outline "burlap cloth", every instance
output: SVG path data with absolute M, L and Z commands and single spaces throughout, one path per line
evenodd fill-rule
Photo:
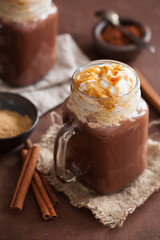
M 55 177 L 53 164 L 53 154 L 54 140 L 57 132 L 61 124 L 60 118 L 54 113 L 52 113 L 53 124 L 42 138 L 39 144 L 41 149 L 40 153 L 40 157 L 38 162 L 37 169 L 41 171 L 46 174 L 51 185 L 58 191 L 63 192 L 69 199 L 71 204 L 76 207 L 80 208 L 84 207 L 90 209 L 96 219 L 97 219 L 103 224 L 111 228 L 115 228 L 117 226 L 121 227 L 123 223 L 128 215 L 132 213 L 136 208 L 143 204 L 148 197 L 154 192 L 160 188 L 160 142 L 154 141 L 148 138 L 148 162 L 147 167 L 145 170 L 131 185 L 116 193 L 107 195 L 100 195 L 93 192 L 88 189 L 78 182 L 65 184 L 61 182 Z M 55 118 L 59 118 L 58 121 L 60 123 L 56 123 Z M 156 124 L 160 122 L 155 122 Z

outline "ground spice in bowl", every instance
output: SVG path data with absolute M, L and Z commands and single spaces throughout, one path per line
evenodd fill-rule
M 0 138 L 8 138 L 16 136 L 28 130 L 32 125 L 32 121 L 27 114 L 23 116 L 16 112 L 11 111 L 7 110 L 0 110 L 0 120 L 1 118 L 0 125 Z
M 104 58 L 117 60 L 128 63 L 130 61 L 137 57 L 141 52 L 143 48 L 137 44 L 133 43 L 130 39 L 117 28 L 113 26 L 106 20 L 102 20 L 96 24 L 93 29 L 93 42 L 96 48 L 103 57 Z M 136 36 L 141 38 L 145 43 L 150 42 L 151 38 L 151 30 L 149 26 L 142 22 L 137 21 L 133 19 L 125 18 L 120 18 L 120 21 L 123 27 L 124 27 L 129 31 Z
M 102 39 L 112 45 L 123 46 L 128 45 L 133 43 L 131 39 L 123 33 L 117 28 L 116 27 L 111 25 L 112 24 L 107 24 L 107 26 L 102 30 L 101 37 Z M 126 24 L 128 25 L 123 25 L 123 27 L 134 35 L 140 38 L 143 37 L 145 31 L 143 27 L 135 24 Z

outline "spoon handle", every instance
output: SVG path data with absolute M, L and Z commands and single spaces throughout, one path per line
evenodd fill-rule
M 151 52 L 151 53 L 155 53 L 155 51 L 156 51 L 154 46 L 151 44 L 147 42 L 146 42 L 139 38 L 134 35 L 124 28 L 119 24 L 120 25 L 116 25 L 116 27 L 120 29 L 121 31 L 122 32 L 126 35 L 134 42 L 139 46 L 143 48 L 145 48 Z

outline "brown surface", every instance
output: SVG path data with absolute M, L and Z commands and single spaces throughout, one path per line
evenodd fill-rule
M 24 206 L 23 212 L 19 215 L 12 215 L 8 210 L 20 171 L 21 163 L 18 155 L 18 151 L 15 151 L 4 155 L 0 155 L 0 240 L 15 239 L 32 240 L 57 239 L 81 240 L 98 239 L 102 240 L 107 239 L 118 240 L 156 240 L 160 239 L 160 192 L 155 193 L 146 201 L 144 205 L 140 207 L 131 215 L 126 220 L 122 228 L 113 230 L 108 229 L 94 219 L 91 213 L 84 209 L 78 209 L 71 206 L 66 197 L 62 194 L 57 194 L 60 200 L 60 204 L 57 208 L 57 212 L 58 218 L 54 221 L 43 222 L 41 215 L 31 190 L 29 190 Z M 59 33 L 70 32 L 73 37 L 85 53 L 93 60 L 101 57 L 92 46 L 91 35 L 91 29 L 97 21 L 92 13 L 97 9 L 108 8 L 116 10 L 122 16 L 129 17 L 134 17 L 147 23 L 152 29 L 152 42 L 156 47 L 157 52 L 154 56 L 144 50 L 131 64 L 138 68 L 144 75 L 152 85 L 155 90 L 160 94 L 160 69 L 159 65 L 160 61 L 160 46 L 159 48 L 160 37 L 159 28 L 160 16 L 159 12 L 160 4 L 159 0 L 154 0 L 142 1 L 136 0 L 132 1 L 126 0 L 116 0 L 112 1 L 100 0 L 82 0 L 78 2 L 73 0 L 56 0 L 56 3 L 59 8 Z M 51 123 L 48 113 L 40 121 L 32 136 L 34 142 L 40 139 L 41 134 L 45 132 Z M 150 120 L 157 119 L 160 117 L 151 106 L 150 109 Z M 156 126 L 150 132 L 160 131 L 160 127 Z M 56 109 L 60 112 L 60 108 Z

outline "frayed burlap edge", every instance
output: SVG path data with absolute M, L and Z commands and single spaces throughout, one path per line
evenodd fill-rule
M 46 134 L 42 136 L 41 140 L 39 145 L 41 149 L 40 153 L 40 157 L 36 168 L 46 174 L 48 179 L 50 183 L 56 190 L 64 193 L 69 199 L 72 205 L 79 208 L 84 207 L 90 209 L 93 214 L 102 224 L 111 228 L 120 227 L 123 223 L 128 215 L 132 213 L 137 207 L 141 206 L 152 193 L 160 189 L 160 144 L 159 142 L 148 139 L 148 162 L 147 167 L 145 170 L 131 185 L 116 193 L 108 195 L 100 195 L 93 192 L 88 189 L 78 182 L 65 184 L 61 182 L 55 177 L 53 163 L 53 156 L 54 140 L 57 132 L 61 124 L 61 118 L 56 113 L 52 113 L 53 124 L 48 130 Z M 58 124 L 55 122 L 59 122 Z

